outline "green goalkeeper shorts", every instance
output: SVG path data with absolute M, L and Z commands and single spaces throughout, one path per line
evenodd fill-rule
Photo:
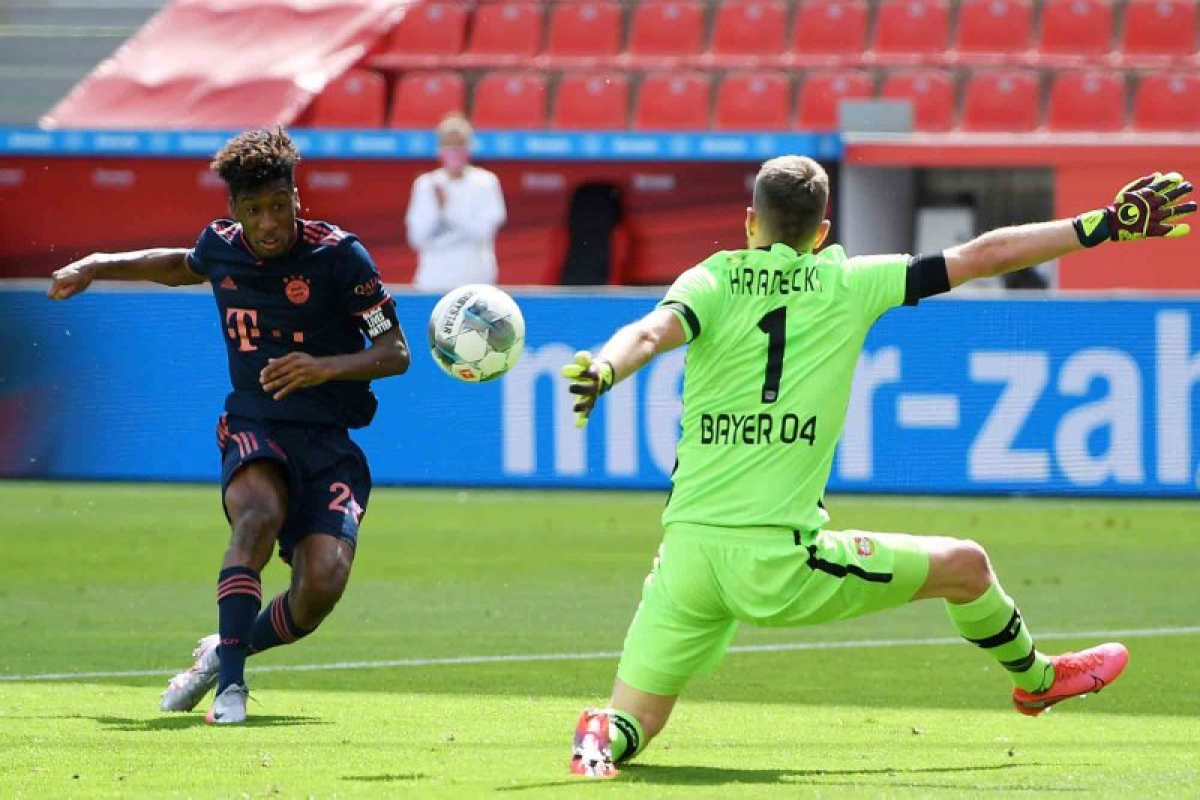
M 914 536 L 857 531 L 796 533 L 782 529 L 722 528 L 678 523 L 667 527 L 659 553 L 644 584 L 642 600 L 626 636 L 617 677 L 632 687 L 652 694 L 677 695 L 690 678 L 715 671 L 740 621 L 762 626 L 807 626 L 855 617 L 908 603 L 927 579 L 930 557 Z

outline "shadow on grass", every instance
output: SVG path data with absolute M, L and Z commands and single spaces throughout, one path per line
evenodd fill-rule
M 345 781 L 350 781 L 372 783 L 387 783 L 413 781 L 424 780 L 428 778 L 427 774 L 413 772 L 415 773 L 368 775 L 357 775 L 343 776 L 341 779 Z
M 960 784 L 934 784 L 905 780 L 911 776 L 985 773 L 1018 768 L 1058 769 L 1060 765 L 1033 763 L 994 764 L 969 767 L 885 768 L 841 770 L 801 769 L 745 769 L 699 766 L 668 766 L 636 763 L 625 766 L 618 780 L 623 782 L 683 786 L 718 786 L 736 784 L 752 785 L 781 784 L 823 786 L 851 786 L 884 788 L 885 784 L 875 781 L 868 784 L 858 781 L 836 779 L 856 776 L 892 778 L 897 779 L 886 783 L 886 788 L 927 788 L 1038 791 L 1085 791 L 1080 788 L 1063 787 L 1058 785 L 986 786 L 972 786 Z M 574 778 L 558 781 L 498 788 L 497 791 L 518 791 L 582 785 L 593 782 L 585 779 Z M 599 784 L 606 781 L 593 781 Z
M 206 723 L 203 715 L 189 714 L 156 717 L 145 719 L 106 716 L 86 717 L 111 730 L 141 732 L 156 732 L 204 727 Z M 237 726 L 250 728 L 263 727 L 330 725 L 329 721 L 307 716 L 253 715 Z

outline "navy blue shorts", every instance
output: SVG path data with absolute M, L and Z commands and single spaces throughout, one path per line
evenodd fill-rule
M 218 444 L 222 446 L 222 496 L 239 467 L 249 462 L 265 459 L 279 463 L 289 488 L 287 516 L 278 538 L 281 558 L 288 564 L 295 544 L 311 534 L 326 534 L 340 538 L 356 548 L 359 525 L 366 509 L 371 489 L 371 477 L 366 457 L 345 429 L 270 420 L 256 420 L 225 414 L 218 425 Z

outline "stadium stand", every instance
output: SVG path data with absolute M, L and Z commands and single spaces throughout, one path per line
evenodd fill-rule
M 710 52 L 716 65 L 732 65 L 769 59 L 777 59 L 783 54 L 786 41 L 788 8 L 781 0 L 732 0 L 718 6 L 714 19 Z
M 1138 84 L 1134 99 L 1132 125 L 1135 130 L 1156 132 L 1185 131 L 1194 133 L 1200 130 L 1200 75 L 1193 73 L 1186 74 L 1162 73 L 1144 76 Z
M 632 65 L 655 66 L 662 63 L 662 57 L 685 57 L 698 55 L 703 47 L 705 35 L 705 24 L 704 11 L 700 4 L 691 0 L 658 0 L 654 2 L 639 3 L 632 11 L 627 52 Z
M 793 57 L 797 64 L 806 64 L 826 62 L 821 56 L 856 56 L 865 50 L 869 17 L 868 8 L 864 0 L 813 0 L 798 7 L 792 40 Z
M 1124 127 L 1127 102 L 1125 81 L 1123 75 L 1101 70 L 1066 71 L 1056 76 L 1050 88 L 1047 116 L 1047 129 L 1054 131 L 1087 132 L 1110 132 L 1117 131 Z
M 541 52 L 544 20 L 544 6 L 535 2 L 497 2 L 479 6 L 472 21 L 467 49 L 460 61 L 462 66 L 513 66 L 526 63 L 529 58 Z
M 1042 30 L 1039 48 L 1039 58 L 1043 63 L 1050 64 L 1070 65 L 1078 63 L 1085 57 L 1099 57 L 1111 51 L 1113 39 L 1113 18 L 1111 5 L 1103 0 L 1043 0 L 1041 24 Z
M 389 35 L 378 59 L 394 68 L 436 66 L 450 56 L 455 56 L 462 52 L 465 44 L 468 15 L 468 8 L 465 3 L 435 1 L 408 8 L 398 24 Z
M 586 1 L 558 4 L 551 8 L 546 52 L 554 66 L 565 66 L 582 59 L 586 62 L 615 57 L 620 52 L 623 23 L 623 12 L 621 6 L 608 0 Z
M 1037 75 L 1031 71 L 1011 69 L 991 69 L 974 72 L 967 80 L 963 96 L 961 130 L 972 132 L 1030 132 L 1038 128 L 1040 113 L 1040 90 Z
M 946 49 L 949 38 L 950 22 L 950 9 L 948 0 L 882 0 L 875 17 L 874 57 L 881 63 L 908 63 L 941 55 Z
M 306 124 L 318 127 L 353 128 L 382 128 L 385 119 L 387 88 L 385 79 L 378 73 L 363 69 L 352 69 L 331 83 L 326 88 L 314 101 L 303 119 Z
M 195 128 L 290 123 L 300 115 L 325 83 L 346 72 L 380 41 L 400 18 L 401 9 L 387 0 L 328 0 L 318 3 L 289 0 L 264 0 L 248 6 L 215 0 L 179 0 L 162 11 L 50 111 L 41 122 L 48 127 L 142 127 Z
M 1197 22 L 1197 4 L 1195 0 L 1131 0 L 1126 7 L 1120 49 L 1124 62 L 1133 65 L 1163 65 L 1173 59 L 1188 56 L 1196 52 Z
M 942 70 L 923 68 L 890 72 L 885 80 L 880 96 L 884 98 L 910 100 L 913 105 L 913 123 L 916 130 L 931 132 L 943 132 L 952 129 L 954 117 L 954 83 L 950 73 Z
M 1169 97 L 1191 97 L 1200 13 L 1196 0 L 641 0 L 431 0 L 400 4 L 382 0 L 269 0 L 232 10 L 227 0 L 178 0 L 122 48 L 95 78 L 103 99 L 119 84 L 143 100 L 80 101 L 86 80 L 45 121 L 51 125 L 115 124 L 120 112 L 177 126 L 213 125 L 211 114 L 193 105 L 196 97 L 221 97 L 219 88 L 249 81 L 258 123 L 274 120 L 332 126 L 426 127 L 449 110 L 469 105 L 482 119 L 574 130 L 629 127 L 742 129 L 753 124 L 771 128 L 834 129 L 840 98 L 878 97 L 913 100 L 918 129 L 999 132 L 1045 130 L 1125 130 L 1126 109 L 1109 97 L 1106 111 L 1094 87 L 1124 97 L 1124 85 L 1138 86 L 1131 125 L 1146 130 L 1188 130 L 1190 114 L 1169 109 Z M 507 97 L 510 73 L 494 80 L 492 70 L 539 70 L 541 89 L 522 86 L 511 109 L 492 97 Z M 229 66 L 212 87 L 200 90 L 191 78 L 215 79 L 206 66 L 216 60 Z M 295 91 L 283 94 L 269 78 L 292 76 Z M 667 107 L 684 111 L 683 117 L 647 106 L 660 93 Z M 1185 74 L 1181 82 L 1143 73 L 1169 69 Z M 177 115 L 160 113 L 155 103 L 171 104 Z M 311 100 L 322 79 L 329 81 L 322 97 Z M 91 117 L 72 118 L 73 108 L 87 109 Z M 680 71 L 675 82 L 660 73 Z
M 715 104 L 713 127 L 717 130 L 781 130 L 787 128 L 791 109 L 791 88 L 787 75 L 781 72 L 752 72 L 748 73 L 731 73 L 724 78 L 718 88 Z
M 693 72 L 661 72 L 648 74 L 640 86 L 633 118 L 633 128 L 643 130 L 705 130 L 709 128 L 710 114 L 711 79 L 707 73 Z
M 547 88 L 545 79 L 540 73 L 496 71 L 487 74 L 476 83 L 470 117 L 473 125 L 478 128 L 513 129 L 525 129 L 544 128 L 547 123 Z
M 554 105 L 550 127 L 561 130 L 620 130 L 628 127 L 629 86 L 628 79 L 623 73 L 615 71 L 610 73 L 595 74 L 571 73 L 564 75 L 556 87 Z
M 1033 47 L 1033 7 L 1030 0 L 965 0 L 959 8 L 954 51 L 957 60 L 962 63 L 1010 63 L 1018 60 Z
M 456 72 L 442 71 L 438 72 L 418 72 L 405 75 L 398 79 L 393 90 L 388 122 L 389 126 L 395 128 L 431 128 L 449 112 L 466 110 L 466 83 L 463 77 Z
M 868 99 L 874 96 L 874 81 L 868 71 L 853 69 L 841 69 L 810 72 L 804 79 L 798 93 L 796 117 L 794 127 L 799 129 L 825 131 L 838 129 L 838 103 L 844 99 Z

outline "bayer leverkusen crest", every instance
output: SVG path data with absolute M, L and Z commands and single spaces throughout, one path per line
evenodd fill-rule
M 874 551 L 874 542 L 870 537 L 862 536 L 856 536 L 854 539 L 857 555 L 864 557 L 868 557 L 872 555 Z

